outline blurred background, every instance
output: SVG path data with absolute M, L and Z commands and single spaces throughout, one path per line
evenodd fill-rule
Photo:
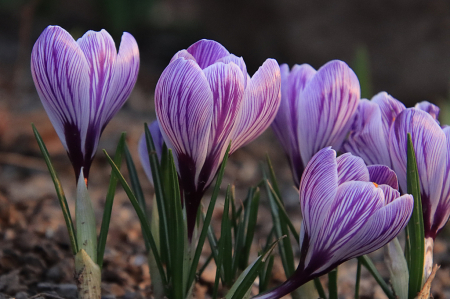
M 30 74 L 30 54 L 34 43 L 47 25 L 59 25 L 78 38 L 88 30 L 106 29 L 119 45 L 122 32 L 130 32 L 140 45 L 141 65 L 137 84 L 127 103 L 106 128 L 99 147 L 113 153 L 121 131 L 126 131 L 130 150 L 138 163 L 136 144 L 145 123 L 155 119 L 153 97 L 155 86 L 160 75 L 174 53 L 203 38 L 213 39 L 224 45 L 231 53 L 244 58 L 251 76 L 268 57 L 290 65 L 308 63 L 317 69 L 329 60 L 339 59 L 348 63 L 361 79 L 362 97 L 369 98 L 381 91 L 386 91 L 409 107 L 424 99 L 441 106 L 441 123 L 450 124 L 449 94 L 450 70 L 450 2 L 442 0 L 426 1 L 411 0 L 379 1 L 342 0 L 338 1 L 271 0 L 219 1 L 193 0 L 0 0 L 0 294 L 25 296 L 40 292 L 73 292 L 72 268 L 67 236 L 52 184 L 32 133 L 30 123 L 35 123 L 46 143 L 72 206 L 75 187 L 70 163 L 42 107 Z M 149 290 L 149 279 L 139 225 L 126 197 L 119 188 L 114 210 L 104 272 L 104 293 L 123 298 L 137 298 Z M 248 186 L 256 184 L 261 178 L 258 164 L 268 152 L 274 164 L 288 205 L 298 228 L 300 223 L 298 198 L 285 157 L 272 132 L 269 130 L 254 142 L 233 155 L 226 169 L 226 183 L 235 183 L 238 197 L 244 198 Z M 432 290 L 437 298 L 450 298 L 450 279 L 447 229 L 436 246 L 437 260 L 442 266 Z M 110 170 L 102 154 L 98 153 L 91 171 L 90 191 L 100 217 Z M 352 292 L 355 264 L 351 264 L 340 273 L 340 290 L 344 295 Z M 384 298 L 368 275 L 363 273 L 362 298 Z M 263 222 L 271 214 L 262 208 L 259 235 L 263 238 L 271 228 Z M 140 168 L 141 180 L 150 201 L 151 187 Z M 279 264 L 274 270 L 274 284 L 284 279 Z M 204 293 L 208 292 L 208 277 L 202 277 Z M 70 283 L 66 290 L 60 290 L 63 283 Z M 382 268 L 382 255 L 377 260 Z M 216 215 L 220 220 L 220 206 Z M 61 297 L 70 298 L 68 293 Z

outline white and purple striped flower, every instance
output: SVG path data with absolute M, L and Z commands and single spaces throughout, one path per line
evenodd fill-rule
M 107 124 L 123 105 L 130 94 L 136 81 L 139 67 L 139 52 L 137 44 L 133 36 L 128 33 L 123 34 L 118 53 L 113 39 L 104 29 L 99 32 L 89 31 L 76 41 L 72 37 L 67 31 L 57 26 L 49 26 L 42 33 L 33 47 L 31 59 L 31 71 L 36 88 L 43 105 L 72 163 L 77 178 L 82 168 L 86 179 L 88 178 L 91 163 L 95 154 L 101 134 Z
M 260 295 L 254 298 L 280 298 L 312 279 L 328 272 L 347 260 L 375 251 L 391 241 L 406 225 L 411 215 L 413 207 L 413 197 L 409 194 L 401 196 L 398 191 L 387 184 L 377 184 L 370 181 L 387 182 L 392 182 L 393 172 L 385 166 L 372 166 L 366 167 L 362 159 L 348 153 L 336 158 L 336 152 L 330 148 L 324 148 L 315 155 L 304 170 L 300 185 L 300 200 L 303 217 L 300 239 L 301 249 L 300 262 L 296 271 L 286 282 L 268 293 Z
M 296 186 L 298 186 L 305 167 L 314 154 L 326 146 L 331 146 L 338 151 L 350 128 L 354 113 L 357 108 L 360 97 L 360 87 L 359 82 L 354 72 L 344 62 L 335 60 L 327 63 L 317 71 L 307 64 L 295 65 L 290 72 L 286 64 L 280 66 L 281 72 L 282 94 L 280 107 L 272 126 L 289 158 Z
M 188 217 L 188 234 L 192 233 L 199 204 L 206 188 L 211 184 L 231 139 L 231 152 L 257 138 L 270 124 L 276 115 L 280 102 L 280 71 L 277 62 L 269 58 L 251 78 L 248 74 L 243 59 L 231 54 L 219 43 L 209 40 L 201 40 L 187 48 L 176 53 L 162 74 L 158 82 L 155 93 L 156 114 L 167 146 L 176 154 L 176 161 Z
M 145 133 L 143 133 L 140 138 L 138 145 L 138 150 L 141 163 L 147 177 L 153 186 L 153 178 L 149 158 L 149 154 L 146 141 Z M 165 142 L 161 133 L 158 121 L 154 121 L 148 126 L 150 133 L 151 133 L 155 148 L 158 159 L 161 160 L 163 144 Z

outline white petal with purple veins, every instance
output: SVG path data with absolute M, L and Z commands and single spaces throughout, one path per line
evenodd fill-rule
M 300 152 L 305 165 L 317 151 L 327 146 L 332 146 L 336 149 L 339 149 L 349 129 L 360 98 L 360 89 L 359 82 L 355 74 L 344 62 L 338 61 L 331 61 L 318 70 L 315 76 L 312 78 L 303 91 L 299 100 L 297 113 L 300 115 L 298 125 L 300 148 Z
M 281 92 L 280 70 L 277 62 L 272 59 L 267 59 L 250 80 L 244 93 L 244 97 L 241 108 L 238 115 L 232 136 L 232 146 L 230 153 L 234 152 L 238 148 L 247 144 L 255 139 L 264 132 L 274 119 L 278 110 L 280 104 Z
M 338 184 L 340 185 L 348 181 L 362 181 L 369 182 L 369 173 L 367 168 L 364 162 L 360 157 L 354 156 L 349 153 L 347 153 L 337 157 Z
M 426 112 L 431 116 L 437 121 L 438 121 L 440 110 L 441 109 L 437 106 L 427 101 L 424 101 L 417 103 L 415 106 L 416 109 L 418 109 L 422 110 Z
M 186 60 L 183 58 L 179 58 L 169 64 L 162 74 L 157 84 L 155 92 L 155 102 L 156 112 L 163 136 L 167 146 L 177 152 L 178 159 L 181 155 L 190 157 L 194 165 L 195 169 L 194 181 L 197 179 L 206 157 L 212 118 L 213 104 L 213 94 L 209 86 L 208 81 L 203 72 L 197 64 L 191 60 Z
M 398 190 L 398 183 L 397 176 L 393 170 L 392 170 L 388 167 L 384 165 L 372 165 L 367 167 L 369 172 L 371 182 L 374 182 L 380 185 L 384 184 L 387 185 L 391 186 L 393 188 Z
M 204 69 L 216 62 L 220 59 L 230 54 L 229 53 L 228 50 L 219 43 L 215 41 L 203 39 L 190 46 L 187 50 L 196 60 L 199 66 Z
M 371 99 L 371 101 L 379 106 L 382 114 L 382 123 L 385 136 L 389 136 L 390 130 L 391 127 L 396 118 L 402 111 L 406 109 L 404 104 L 394 98 L 386 92 L 380 92 Z

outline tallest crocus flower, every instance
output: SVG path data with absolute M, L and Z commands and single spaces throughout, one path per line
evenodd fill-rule
M 274 118 L 279 107 L 281 92 L 280 70 L 276 60 L 268 59 L 250 79 L 243 59 L 231 54 L 219 43 L 209 40 L 201 40 L 187 48 L 176 53 L 162 74 L 156 87 L 155 98 L 156 112 L 165 142 L 175 153 L 179 177 L 187 212 L 189 237 L 194 228 L 197 211 L 202 197 L 206 189 L 212 182 L 230 141 L 232 141 L 230 153 L 258 137 L 270 124 Z
M 136 81 L 139 67 L 139 52 L 137 44 L 133 36 L 128 33 L 123 34 L 118 54 L 113 39 L 104 29 L 99 32 L 89 31 L 76 41 L 72 37 L 67 31 L 57 26 L 49 26 L 43 32 L 33 47 L 31 61 L 31 70 L 34 82 L 40 98 L 47 113 L 72 163 L 77 179 L 82 168 L 86 179 L 88 178 L 90 166 L 96 151 L 101 134 L 107 124 L 123 105 L 130 94 Z

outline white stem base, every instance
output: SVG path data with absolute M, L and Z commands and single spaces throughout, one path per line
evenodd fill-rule
M 75 272 L 78 288 L 78 299 L 101 299 L 101 271 L 99 266 L 95 263 L 91 259 L 84 249 L 81 249 L 75 257 Z

